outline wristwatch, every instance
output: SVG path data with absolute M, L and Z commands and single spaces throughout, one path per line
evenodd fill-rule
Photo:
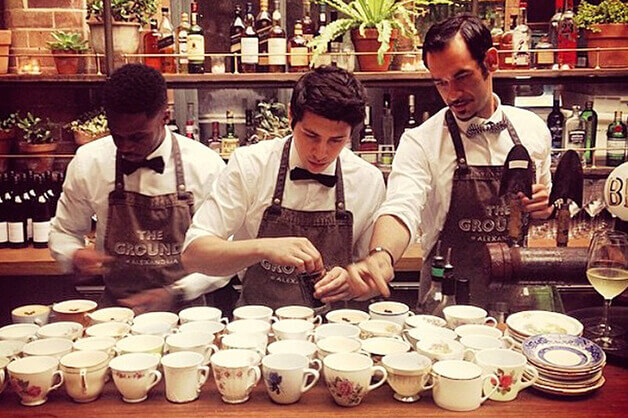
M 186 295 L 184 286 L 175 282 L 175 283 L 165 286 L 165 288 L 169 293 L 173 295 L 174 299 L 174 303 L 175 305 L 179 305 L 186 301 L 185 295 L 186 297 Z
M 379 252 L 385 252 L 390 257 L 391 261 L 391 266 L 394 266 L 395 264 L 394 256 L 393 255 L 388 249 L 381 247 L 375 247 L 369 251 L 369 256 Z

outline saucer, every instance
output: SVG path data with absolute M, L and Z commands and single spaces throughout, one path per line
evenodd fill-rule
M 522 345 L 522 351 L 529 361 L 541 367 L 557 371 L 588 371 L 602 366 L 605 362 L 606 356 L 603 350 L 596 344 L 586 338 L 569 335 L 559 334 L 543 334 L 527 338 Z
M 506 321 L 508 328 L 512 330 L 515 335 L 520 336 L 530 336 L 540 334 L 565 334 L 579 336 L 582 334 L 584 328 L 581 322 L 576 319 L 566 315 L 554 312 L 544 311 L 522 311 L 509 316 Z

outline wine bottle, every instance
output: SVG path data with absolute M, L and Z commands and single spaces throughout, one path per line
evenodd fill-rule
M 380 168 L 387 168 L 391 167 L 394 154 L 393 153 L 395 148 L 394 133 L 394 118 L 392 113 L 391 94 L 384 94 L 383 101 L 382 128 L 382 137 L 378 147 L 379 153 L 379 164 Z
M 242 16 L 242 9 L 240 5 L 236 5 L 234 13 L 234 19 L 230 27 L 230 33 L 231 53 L 236 55 L 238 64 L 237 69 L 239 73 L 241 70 L 240 62 L 241 44 L 241 39 L 245 29 L 245 25 Z M 236 59 L 233 57 L 229 57 L 229 71 L 236 73 Z
M 18 189 L 19 181 L 17 175 L 13 177 L 11 185 L 12 193 L 9 207 L 10 209 L 7 219 L 9 248 L 24 248 L 28 246 L 27 235 L 27 217 L 25 207 L 22 200 L 22 196 Z M 5 195 L 5 201 L 7 201 L 6 194 Z
M 416 120 L 415 119 L 415 97 L 412 93 L 408 98 L 408 118 L 404 128 L 404 132 L 408 130 L 412 129 L 418 126 L 418 124 Z
M 451 254 L 452 250 L 450 246 L 447 251 L 447 255 L 443 271 L 442 288 L 442 299 L 435 309 L 429 314 L 436 316 L 444 317 L 443 311 L 447 307 L 456 304 L 455 295 L 455 286 L 456 284 L 454 274 L 454 268 L 451 262 Z
M 46 248 L 48 245 L 48 238 L 50 230 L 50 219 L 51 221 L 50 205 L 45 193 L 43 190 L 43 183 L 40 176 L 36 180 L 38 189 L 41 190 L 38 194 L 34 202 L 33 225 L 33 246 L 36 248 Z
M 560 93 L 558 90 L 554 90 L 553 97 L 553 107 L 547 119 L 547 124 L 551 134 L 551 148 L 564 148 L 563 139 L 563 132 L 565 119 L 560 107 Z M 553 152 L 552 156 L 555 160 L 560 154 L 560 152 Z
M 420 309 L 424 314 L 429 314 L 435 310 L 438 305 L 442 300 L 442 283 L 445 261 L 441 253 L 441 241 L 439 240 L 436 245 L 435 255 L 432 259 L 431 266 L 431 280 L 430 287 L 426 295 L 422 299 L 422 303 Z
M 371 108 L 368 104 L 365 107 L 365 117 L 364 122 L 363 133 L 359 143 L 359 151 L 366 153 L 361 154 L 361 158 L 370 163 L 377 166 L 377 154 L 373 151 L 378 151 L 378 143 L 371 125 Z
M 9 247 L 8 232 L 8 215 L 10 210 L 10 206 L 11 202 L 4 199 L 6 199 L 5 195 L 8 191 L 8 185 L 7 176 L 5 172 L 0 178 L 0 245 L 0 249 Z

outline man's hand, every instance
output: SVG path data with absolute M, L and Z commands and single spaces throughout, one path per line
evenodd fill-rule
M 524 211 L 530 213 L 530 217 L 533 219 L 547 219 L 552 214 L 554 207 L 549 205 L 549 192 L 547 186 L 540 184 L 534 184 L 532 187 L 532 198 L 530 199 L 520 192 L 517 196 L 521 199 L 524 206 Z
M 319 299 L 324 303 L 329 303 L 337 301 L 353 299 L 356 295 L 352 294 L 350 285 L 349 284 L 349 274 L 344 268 L 336 266 L 332 269 L 321 279 L 314 285 L 315 291 L 314 296 Z
M 391 257 L 385 252 L 380 251 L 368 256 L 364 259 L 347 267 L 349 278 L 349 285 L 351 289 L 351 293 L 357 298 L 363 299 L 380 295 L 386 297 L 390 297 L 390 291 L 387 284 L 394 278 L 394 272 Z
M 110 256 L 91 248 L 84 248 L 76 251 L 74 253 L 72 261 L 74 266 L 77 271 L 83 274 L 99 274 L 103 273 L 103 268 L 107 268 L 106 264 L 113 261 L 114 257 Z
M 170 311 L 174 306 L 174 294 L 163 288 L 154 288 L 131 296 L 127 298 L 118 300 L 119 304 L 133 309 L 134 313 L 137 315 L 147 312 L 156 311 Z
M 288 237 L 284 238 L 266 238 L 260 240 L 261 252 L 263 258 L 277 265 L 292 266 L 296 267 L 299 272 L 307 272 L 309 273 L 323 270 L 324 268 L 322 257 L 318 250 L 314 246 L 307 238 L 297 237 Z

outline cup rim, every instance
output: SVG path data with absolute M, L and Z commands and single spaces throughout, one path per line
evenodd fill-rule
M 314 324 L 310 321 L 303 319 L 282 319 L 272 324 L 272 330 L 276 332 L 289 333 L 298 333 L 312 331 L 314 328 Z M 298 325 L 302 325 L 303 329 L 293 330 L 295 329 L 282 329 L 285 327 L 290 327 L 291 324 Z
M 221 350 L 215 353 L 210 359 L 212 366 L 227 368 L 235 368 L 250 367 L 260 362 L 260 356 L 255 351 L 246 349 L 230 349 L 226 350 Z M 250 356 L 251 362 L 246 361 L 246 356 Z
M 109 336 L 114 335 L 119 336 L 123 336 L 129 333 L 132 327 L 130 325 L 123 322 L 113 321 L 105 322 L 95 324 L 90 326 L 85 329 L 85 333 L 90 336 Z M 122 333 L 99 335 L 93 334 L 94 331 L 98 331 L 102 329 L 105 330 L 109 328 L 113 328 L 117 326 L 117 330 L 126 329 Z
M 197 367 L 203 363 L 204 356 L 199 353 L 188 351 L 181 351 L 164 355 L 161 359 L 161 363 L 164 367 L 168 368 L 177 369 L 182 369 L 194 367 Z M 184 364 L 178 363 L 178 361 L 187 361 Z
M 57 370 L 59 366 L 59 360 L 52 356 L 28 356 L 30 357 L 25 357 L 12 361 L 7 365 L 7 369 L 11 374 L 28 375 L 34 375 L 46 372 L 52 369 Z M 21 366 L 33 364 L 38 364 L 38 361 L 41 365 L 41 362 L 46 362 L 45 368 L 35 371 L 30 372 L 28 371 L 20 371 L 15 369 Z
M 410 307 L 402 302 L 390 301 L 381 301 L 379 302 L 372 303 L 368 306 L 369 312 L 373 312 L 378 315 L 385 316 L 397 316 L 406 314 L 410 311 Z M 400 312 L 387 312 L 377 311 L 376 308 L 377 307 L 384 304 L 393 305 L 399 306 L 404 308 L 404 310 Z
M 61 344 L 66 346 L 63 349 L 54 353 L 54 355 L 69 349 L 71 352 L 74 346 L 73 342 L 69 339 L 65 338 L 53 337 L 54 338 L 42 339 L 37 339 L 29 342 L 25 344 L 22 348 L 22 352 L 30 356 L 41 356 L 41 354 L 37 354 L 29 353 L 28 350 L 38 346 L 47 346 L 51 344 Z M 53 354 L 44 354 L 49 356 L 53 356 Z
M 18 328 L 30 329 L 29 333 L 22 335 L 18 336 L 11 336 L 8 340 L 15 338 L 21 338 L 36 334 L 41 327 L 39 325 L 32 323 L 14 323 L 16 324 L 11 324 L 0 327 L 0 339 L 3 339 L 2 334 L 7 330 L 20 329 Z
M 67 369 L 91 369 L 101 365 L 101 364 L 105 363 L 105 367 L 109 359 L 109 355 L 102 351 L 90 350 L 82 350 L 68 353 L 62 357 L 59 362 L 61 367 Z M 84 364 L 80 360 L 87 361 L 87 359 L 91 360 L 95 363 L 90 363 Z M 76 362 L 73 365 L 72 362 Z
M 405 352 L 403 353 L 394 353 L 386 355 L 382 358 L 382 365 L 396 372 L 429 372 L 432 365 L 432 361 L 428 357 L 417 352 Z M 425 366 L 421 368 L 417 368 L 399 367 L 390 363 L 400 358 L 409 358 L 413 357 L 418 361 L 421 361 Z
M 372 332 L 378 332 L 382 331 L 378 329 L 376 330 L 366 328 L 370 325 L 376 324 L 380 325 L 385 325 L 390 327 L 394 327 L 397 331 L 397 333 L 401 332 L 403 328 L 400 324 L 392 321 L 381 319 L 369 319 L 359 323 L 357 326 L 362 330 Z
M 91 342 L 100 341 L 105 341 L 110 344 L 106 349 L 111 348 L 115 346 L 117 341 L 115 338 L 107 336 L 90 336 L 78 339 L 73 343 L 74 350 L 83 351 L 87 350 L 79 348 L 82 344 L 87 344 Z M 95 351 L 101 351 L 96 349 Z
M 308 354 L 305 356 L 315 353 L 317 349 L 317 345 L 310 341 L 304 340 L 278 340 L 269 344 L 267 348 L 269 355 L 272 354 L 289 353 L 289 351 L 282 351 L 271 353 L 271 350 L 277 347 L 293 345 L 298 345 L 305 353 L 306 347 L 310 349 Z
M 42 326 L 37 330 L 36 334 L 39 336 L 47 337 L 58 337 L 58 335 L 50 334 L 50 330 L 59 329 L 63 329 L 63 327 L 69 328 L 71 327 L 76 328 L 74 332 L 70 335 L 78 334 L 80 336 L 84 332 L 84 327 L 81 323 L 73 321 L 60 321 L 58 322 L 53 322 Z M 68 335 L 67 331 L 64 335 Z
M 502 342 L 498 337 L 494 337 L 487 335 L 475 334 L 471 334 L 473 335 L 468 335 L 461 337 L 459 341 L 464 347 L 476 350 L 493 349 L 501 348 Z M 469 343 L 470 339 L 476 340 L 489 341 L 493 342 L 497 342 L 500 346 L 490 347 L 478 347 L 477 345 Z
M 332 353 L 326 356 L 323 361 L 324 367 L 337 372 L 352 372 L 364 370 L 373 367 L 373 361 L 370 356 L 353 352 L 348 353 Z M 362 367 L 356 368 L 341 367 L 344 365 L 349 364 L 350 361 L 356 361 L 361 363 Z M 337 362 L 341 364 L 339 365 L 333 364 Z
M 325 330 L 338 329 L 351 330 L 356 336 L 360 334 L 360 328 L 356 325 L 348 323 L 326 323 L 328 324 L 323 324 L 316 328 L 315 334 L 319 336 L 324 335 L 326 336 L 322 338 L 327 338 L 333 336 L 347 336 L 345 335 L 326 335 L 322 331 Z
M 126 353 L 115 357 L 110 361 L 109 366 L 112 370 L 125 373 L 141 371 L 145 370 L 156 369 L 160 362 L 160 358 L 153 354 L 145 353 Z M 147 366 L 146 363 L 150 363 Z
M 195 321 L 189 322 L 182 324 L 179 328 L 180 332 L 192 332 L 191 330 L 189 331 L 185 331 L 184 328 L 191 328 L 207 326 L 216 326 L 222 327 L 214 332 L 207 330 L 208 331 L 198 330 L 193 331 L 194 332 L 203 332 L 215 335 L 216 334 L 221 332 L 226 329 L 226 325 L 222 322 L 206 320 L 201 321 Z M 192 323 L 194 325 L 188 325 Z
M 125 320 L 132 319 L 134 318 L 134 313 L 132 309 L 124 307 L 115 306 L 113 307 L 107 307 L 101 308 L 89 313 L 89 317 L 93 320 L 109 322 L 121 322 Z M 104 315 L 109 312 L 123 312 L 127 315 L 119 319 L 111 319 L 111 317 L 107 318 L 103 318 L 99 317 Z
M 454 318 L 463 319 L 476 319 L 483 318 L 487 317 L 488 313 L 486 310 L 480 307 L 472 305 L 453 305 L 443 308 L 443 314 Z M 464 309 L 470 311 L 474 311 L 480 315 L 463 315 L 456 313 Z
M 123 347 L 126 345 L 135 343 L 137 341 L 143 340 L 147 341 L 146 345 L 151 345 L 151 347 L 141 349 L 143 350 L 152 350 L 164 345 L 165 339 L 159 335 L 145 334 L 140 335 L 133 335 L 127 336 L 123 338 L 116 342 L 116 347 L 121 350 L 128 350 L 133 348 L 131 347 Z
M 478 351 L 475 355 L 476 363 L 482 364 L 482 366 L 502 368 L 515 368 L 524 367 L 527 363 L 527 358 L 523 354 L 504 348 L 491 348 Z M 495 361 L 496 355 L 504 355 L 511 356 L 519 360 L 519 362 L 510 364 L 499 364 Z M 488 355 L 490 360 L 481 358 Z
M 202 317 L 200 320 L 209 321 L 214 319 L 207 319 L 208 317 L 221 319 L 222 315 L 222 311 L 216 307 L 206 306 L 194 306 L 192 307 L 185 308 L 179 311 L 178 315 L 181 320 L 196 320 L 195 318 Z
M 23 305 L 15 308 L 11 311 L 11 315 L 21 318 L 35 318 L 42 315 L 50 314 L 51 309 L 49 306 L 40 304 L 31 304 L 27 305 Z M 24 310 L 28 308 L 43 308 L 46 310 L 37 314 L 29 315 L 21 315 L 21 310 Z
M 344 343 L 354 342 L 358 345 L 356 351 L 360 349 L 362 345 L 362 341 L 350 337 L 342 336 L 330 336 L 323 338 L 319 339 L 316 343 L 317 348 L 328 353 L 333 353 L 329 349 L 329 347 L 321 346 L 321 344 L 327 344 L 332 343 L 328 340 L 333 340 L 342 339 Z M 351 352 L 353 351 L 348 351 Z
M 133 325 L 144 323 L 156 322 L 156 321 L 168 323 L 171 327 L 177 324 L 179 320 L 179 316 L 175 313 L 164 311 L 156 311 L 154 312 L 148 312 L 135 316 L 133 320 Z
M 79 314 L 89 312 L 95 310 L 98 306 L 97 302 L 87 299 L 72 299 L 68 300 L 62 301 L 53 304 L 52 310 L 57 313 L 64 314 Z M 71 311 L 67 310 L 66 305 L 77 304 L 79 303 L 83 305 L 80 310 Z
M 257 319 L 269 317 L 273 315 L 273 309 L 265 305 L 244 305 L 239 307 L 238 307 L 233 310 L 233 314 L 234 318 L 242 319 Z M 239 315 L 243 312 L 254 311 L 252 310 L 257 310 L 264 311 L 264 314 L 257 314 L 252 317 L 242 317 Z
M 430 325 L 438 327 L 445 327 L 447 323 L 445 319 L 434 315 L 422 314 L 412 315 L 405 318 L 404 323 L 409 327 L 414 328 L 423 325 Z M 437 326 L 429 323 L 421 318 L 435 318 L 433 319 L 443 325 Z M 414 322 L 418 322 L 418 324 L 413 324 Z
M 483 334 L 479 332 L 468 331 L 470 332 L 461 334 L 460 332 L 465 332 L 463 331 L 472 329 L 493 330 L 489 332 L 499 333 L 499 336 L 503 336 L 503 334 L 498 328 L 489 326 L 484 324 L 464 324 L 457 326 L 453 331 L 461 338 L 465 336 L 474 335 L 478 335 L 493 336 L 487 333 Z M 494 338 L 499 338 L 498 336 Z
M 451 380 L 466 381 L 473 380 L 481 377 L 482 373 L 482 368 L 474 363 L 468 361 L 462 360 L 439 360 L 432 365 L 432 371 L 436 374 L 440 376 Z M 471 377 L 453 377 L 444 373 L 444 371 L 438 369 L 449 366 L 450 365 L 455 367 L 459 370 L 463 367 L 472 368 L 476 373 Z
M 353 325 L 371 319 L 370 314 L 361 310 L 355 309 L 350 309 L 339 309 L 333 310 L 329 312 L 325 315 L 326 320 L 330 323 L 344 324 Z M 348 321 L 338 321 L 333 318 L 337 315 L 341 315 L 344 312 L 352 314 L 362 315 L 363 319 L 356 321 L 358 322 Z
M 226 325 L 226 330 L 230 333 L 245 332 L 250 333 L 254 333 L 267 332 L 270 330 L 271 326 L 268 322 L 258 319 L 239 319 L 232 321 Z M 237 328 L 245 326 L 248 324 L 249 326 L 253 326 L 253 324 L 258 324 L 260 328 L 264 328 L 264 331 L 258 330 L 257 331 L 253 330 L 238 330 Z M 255 321 L 253 322 L 249 322 L 244 325 L 240 321 Z M 234 331 L 233 327 L 236 327 Z
M 173 346 L 179 348 L 192 348 L 209 344 L 213 343 L 214 338 L 213 334 L 206 333 L 197 331 L 185 331 L 170 335 L 165 339 L 165 343 L 170 346 Z M 204 339 L 201 342 L 200 339 Z M 185 344 L 180 344 L 183 342 Z
M 302 311 L 305 315 L 305 311 L 308 314 L 303 317 L 313 316 L 315 312 L 314 309 L 311 308 L 307 306 L 299 305 L 286 305 L 288 306 L 283 306 L 276 309 L 275 311 L 275 315 L 278 316 L 286 316 L 283 312 L 291 310 Z M 285 318 L 288 319 L 300 319 L 298 318 Z
M 276 353 L 272 354 L 268 354 L 262 358 L 262 365 L 267 368 L 277 370 L 287 371 L 302 370 L 308 367 L 310 360 L 304 355 L 296 353 Z M 268 364 L 275 361 L 279 363 L 276 364 Z M 293 366 L 286 366 L 287 363 L 291 363 Z M 300 362 L 300 364 L 294 365 L 295 362 Z
M 458 341 L 444 338 L 425 338 L 418 341 L 416 345 L 417 350 L 420 350 L 431 354 L 435 354 L 437 355 L 441 353 L 439 353 L 428 350 L 424 348 L 424 345 L 430 343 L 438 342 L 442 343 L 446 343 L 455 347 L 457 351 L 463 352 L 465 347 L 463 344 Z M 440 361 L 445 361 L 444 359 Z

